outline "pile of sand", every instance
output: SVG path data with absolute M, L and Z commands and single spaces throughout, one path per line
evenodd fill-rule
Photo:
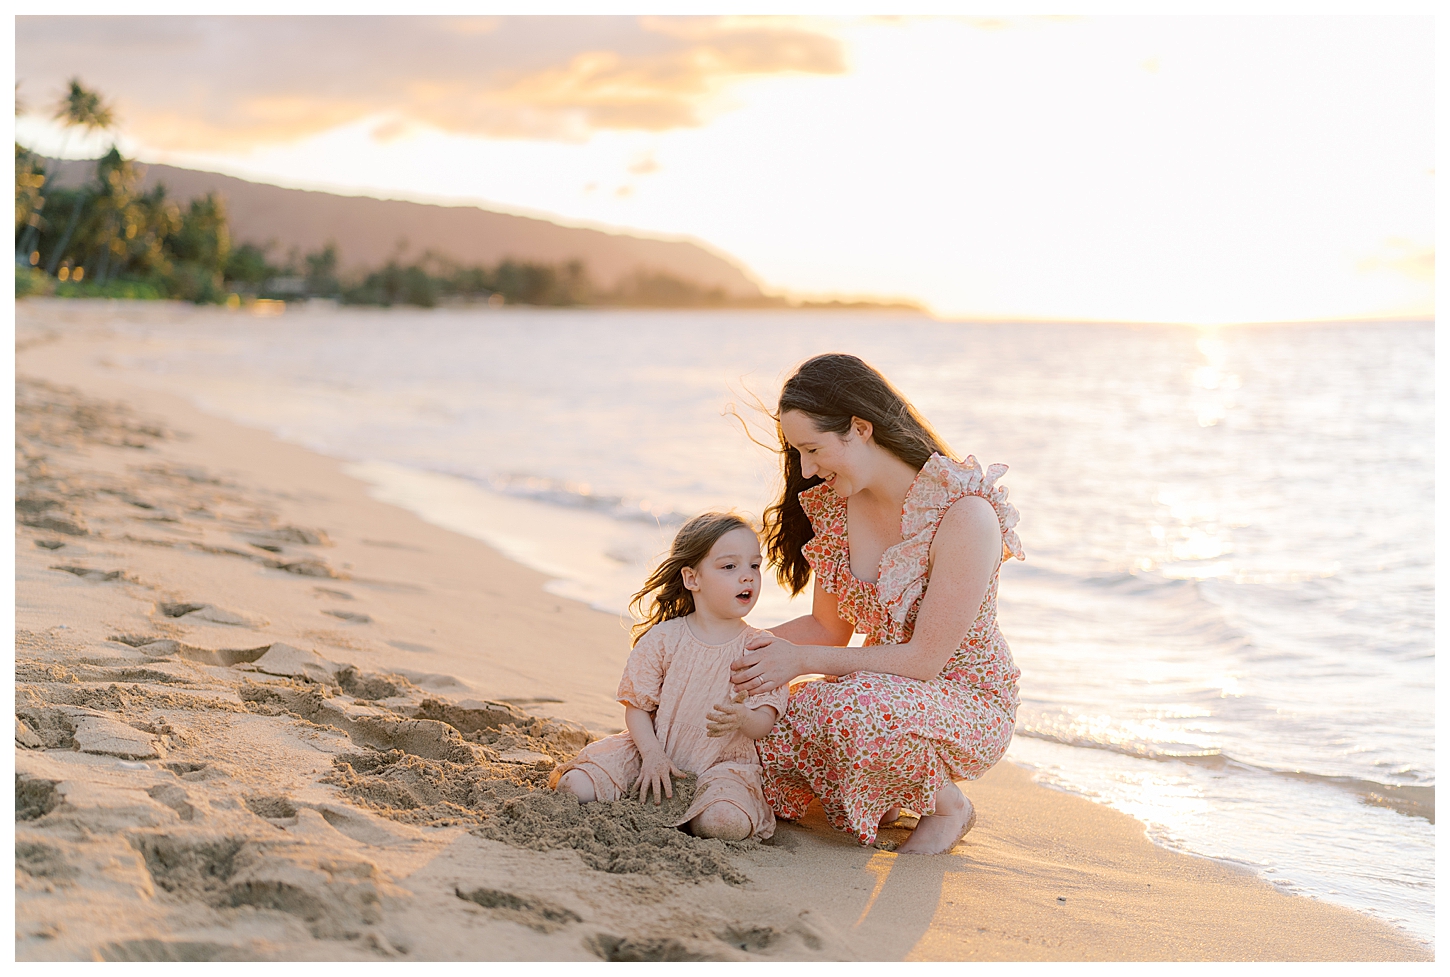
M 474 831 L 475 835 L 535 850 L 572 849 L 592 868 L 612 873 L 642 873 L 694 880 L 716 876 L 734 884 L 745 884 L 747 877 L 730 863 L 729 853 L 755 846 L 754 842 L 731 843 L 693 837 L 673 825 L 694 799 L 694 777 L 674 780 L 674 796 L 657 805 L 628 797 L 614 802 L 581 803 L 567 792 L 536 791 L 507 800 Z

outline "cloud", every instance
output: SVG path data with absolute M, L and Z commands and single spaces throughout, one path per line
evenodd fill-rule
M 629 165 L 628 170 L 631 174 L 640 175 L 645 175 L 659 171 L 661 167 L 652 154 L 646 154 L 637 158 Z
M 73 74 L 117 103 L 124 132 L 155 148 L 184 151 L 233 151 L 298 139 L 364 119 L 378 119 L 376 137 L 389 140 L 419 125 L 465 135 L 578 141 L 603 128 L 660 131 L 703 124 L 718 94 L 735 79 L 787 73 L 838 74 L 846 69 L 840 42 L 793 19 L 682 17 L 218 17 L 17 17 L 16 70 L 25 101 L 38 113 Z

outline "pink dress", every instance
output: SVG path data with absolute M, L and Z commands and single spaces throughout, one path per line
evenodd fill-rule
M 765 796 L 779 816 L 796 820 L 817 796 L 832 826 L 854 832 L 863 845 L 874 843 L 880 818 L 894 804 L 931 814 L 935 793 L 950 781 L 978 778 L 1001 758 L 1012 736 L 1018 701 L 1019 671 L 997 626 L 998 571 L 994 571 L 977 617 L 955 653 L 935 679 L 924 681 L 863 670 L 834 681 L 807 682 L 796 687 L 783 717 L 757 745 L 763 767 Z M 903 643 L 911 639 L 926 580 L 930 544 L 949 505 L 970 494 L 991 502 L 1002 530 L 1004 554 L 1024 558 L 1014 527 L 1019 516 L 996 481 L 1007 469 L 994 464 L 984 473 L 971 455 L 961 464 L 934 453 L 914 480 L 903 505 L 901 542 L 885 550 L 876 583 L 856 579 L 850 568 L 845 502 L 823 483 L 800 493 L 800 501 L 817 535 L 802 550 L 824 590 L 837 596 L 839 614 L 865 636 L 866 646 Z
M 706 717 L 711 708 L 731 696 L 730 663 L 743 656 L 745 642 L 759 630 L 747 626 L 737 637 L 722 645 L 710 645 L 697 638 L 685 618 L 676 618 L 652 627 L 632 649 L 616 694 L 619 702 L 652 712 L 655 732 L 670 759 L 680 770 L 697 775 L 696 792 L 693 802 L 674 824 L 684 824 L 718 801 L 733 804 L 749 818 L 754 839 L 766 839 L 773 835 L 775 819 L 763 794 L 761 771 L 753 740 L 738 732 L 728 737 L 710 738 L 706 731 Z M 642 758 L 628 730 L 591 743 L 559 771 L 578 769 L 588 776 L 599 800 L 612 801 L 637 790 Z M 747 707 L 774 706 L 778 716 L 785 712 L 788 688 L 747 697 Z

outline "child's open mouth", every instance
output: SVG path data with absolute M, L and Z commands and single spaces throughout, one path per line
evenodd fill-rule
M 736 598 L 738 602 L 747 603 L 752 599 L 753 591 L 749 589 L 747 589 L 737 593 Z

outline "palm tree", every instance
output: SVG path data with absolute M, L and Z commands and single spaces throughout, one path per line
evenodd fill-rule
M 76 128 L 82 128 L 88 133 L 110 130 L 115 122 L 112 108 L 101 100 L 99 93 L 85 88 L 79 79 L 73 77 L 68 83 L 68 88 L 57 104 L 53 119 L 62 123 L 67 132 L 64 146 L 68 146 L 71 136 Z M 56 156 L 57 171 L 61 159 Z
M 67 132 L 62 149 L 68 148 L 72 135 L 77 128 L 85 130 L 87 134 L 111 129 L 115 122 L 112 108 L 104 103 L 97 92 L 85 88 L 79 79 L 74 77 L 69 81 L 67 90 L 59 100 L 52 118 L 62 123 Z M 54 165 L 46 168 L 46 177 L 37 206 L 37 212 L 43 209 L 45 193 L 59 171 L 61 156 L 57 155 L 52 161 Z M 34 246 L 39 234 L 38 226 L 33 225 L 27 231 L 24 243 L 17 253 L 28 254 Z M 72 225 L 78 208 L 82 205 L 85 195 L 83 190 L 77 197 L 73 206 Z M 58 264 L 60 258 L 58 250 L 46 267 L 49 273 L 55 273 L 51 266 Z
M 142 208 L 136 207 L 135 198 L 141 175 L 133 160 L 126 159 L 113 144 L 110 151 L 98 161 L 96 173 L 96 205 L 93 209 L 93 219 L 96 225 L 95 241 L 100 247 L 99 267 L 95 271 L 97 284 L 105 284 L 110 274 L 112 261 L 118 262 L 117 273 L 124 271 L 132 249 L 129 244 L 139 231 L 143 218 Z M 50 266 L 58 266 L 63 257 L 68 240 L 76 222 L 73 214 L 72 221 L 50 261 Z M 79 201 L 74 212 L 79 212 Z

